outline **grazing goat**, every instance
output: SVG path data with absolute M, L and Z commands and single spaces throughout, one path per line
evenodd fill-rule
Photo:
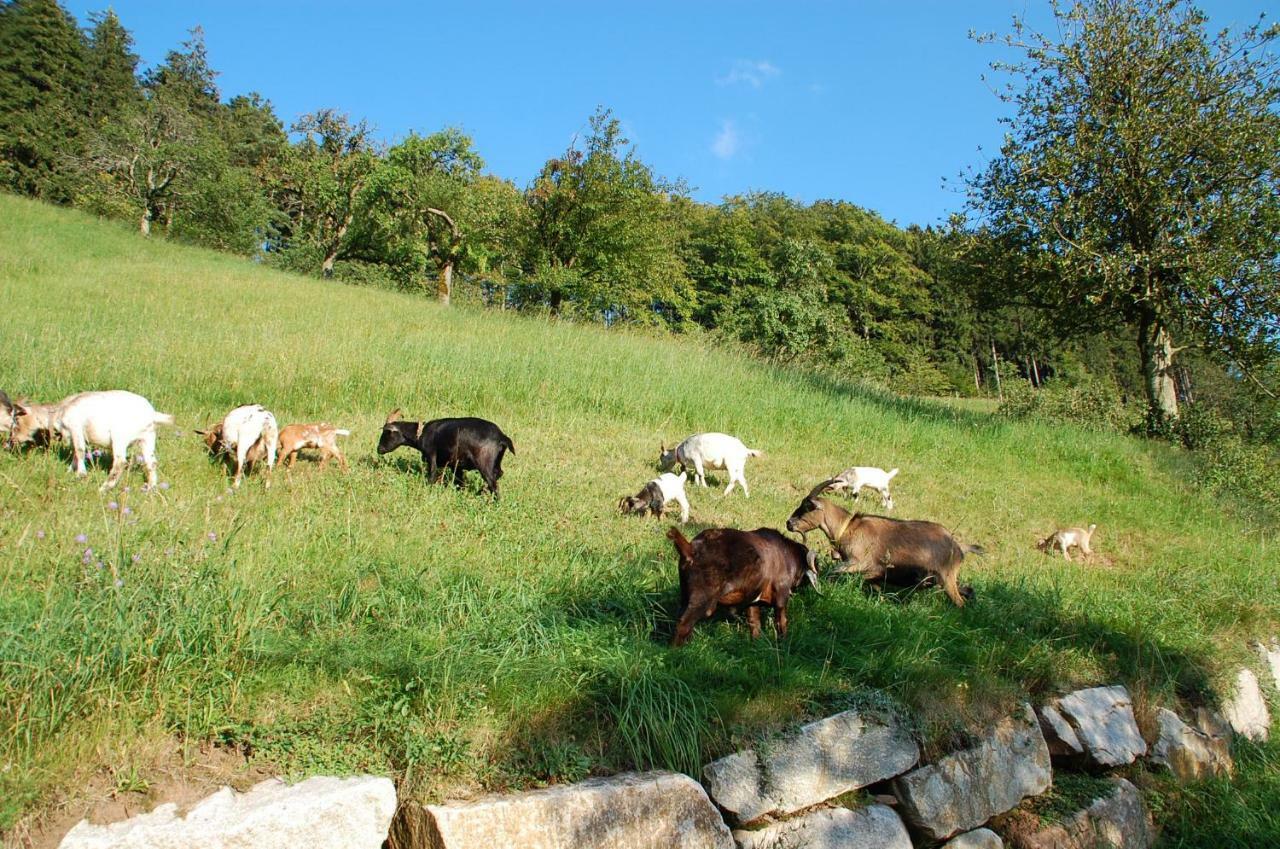
M 350 436 L 350 430 L 339 429 L 327 423 L 315 424 L 290 424 L 279 431 L 279 455 L 282 465 L 290 467 L 298 453 L 304 449 L 317 449 L 320 453 L 319 469 L 324 469 L 330 459 L 336 458 L 344 472 L 348 471 L 347 461 L 337 446 L 337 436 Z
M 266 460 L 268 471 L 273 470 L 276 460 L 279 441 L 279 430 L 274 415 L 258 403 L 238 407 L 229 412 L 218 424 L 206 430 L 195 430 L 196 434 L 202 436 L 210 451 L 216 455 L 225 453 L 229 458 L 234 452 L 235 464 L 233 487 L 239 488 L 246 466 Z
M 496 499 L 499 495 L 498 482 L 503 473 L 501 462 L 506 451 L 516 454 L 513 443 L 494 422 L 472 417 L 445 418 L 423 422 L 398 420 L 399 408 L 387 415 L 377 448 L 379 456 L 405 445 L 417 449 L 426 465 L 429 481 L 438 482 L 447 470 L 452 472 L 454 486 L 463 487 L 466 470 L 478 471 L 488 490 Z
M 787 530 L 803 534 L 820 527 L 843 560 L 840 572 L 858 572 L 868 580 L 882 580 L 892 568 L 930 575 L 942 585 L 951 601 L 957 606 L 964 606 L 964 596 L 957 581 L 959 566 L 966 553 L 983 553 L 982 547 L 974 545 L 961 546 L 943 525 L 927 521 L 909 521 L 849 512 L 817 494 L 830 490 L 831 481 L 827 481 L 810 491 L 786 522 Z
M 54 414 L 59 404 L 34 404 L 25 399 L 20 399 L 15 402 L 10 400 L 6 393 L 0 392 L 0 430 L 7 432 L 6 447 L 13 448 L 30 444 L 49 446 L 54 434 L 52 426 Z
M 695 483 L 706 487 L 704 468 L 725 469 L 731 479 L 723 494 L 728 495 L 735 483 L 740 484 L 745 496 L 749 497 L 748 485 L 744 475 L 745 464 L 748 457 L 761 456 L 761 451 L 747 448 L 740 439 L 721 433 L 703 433 L 690 436 L 669 452 L 663 444 L 660 448 L 660 468 L 666 472 L 678 464 L 684 471 L 691 464 L 695 471 Z
M 99 491 L 114 487 L 126 468 L 128 447 L 138 444 L 147 475 L 146 489 L 152 489 L 157 483 L 157 462 L 155 454 L 156 424 L 173 424 L 173 416 L 156 411 L 146 398 L 131 392 L 120 390 L 81 392 L 62 401 L 53 414 L 52 431 L 70 442 L 73 451 L 75 473 L 79 476 L 86 476 L 85 459 L 88 445 L 108 447 L 112 454 L 112 464 L 109 474 Z
M 1090 545 L 1092 536 L 1098 525 L 1090 524 L 1087 529 L 1078 527 L 1059 529 L 1049 536 L 1037 543 L 1037 548 L 1050 554 L 1056 548 L 1061 550 L 1065 559 L 1072 562 L 1067 550 L 1075 545 L 1081 553 L 1088 558 L 1092 553 Z
M 814 554 L 803 545 L 768 527 L 746 532 L 730 528 L 706 529 L 689 542 L 675 526 L 666 534 L 674 545 L 679 559 L 680 610 L 671 645 L 679 646 L 687 642 L 697 621 L 712 615 L 719 606 L 748 606 L 748 620 L 753 640 L 760 635 L 760 605 L 773 607 L 775 627 L 781 637 L 787 634 L 787 605 L 792 594 L 807 580 L 816 588 L 818 581 Z
M 893 503 L 889 489 L 889 483 L 898 474 L 899 469 L 895 468 L 887 472 L 877 467 L 850 467 L 831 479 L 830 489 L 834 491 L 847 490 L 856 501 L 862 488 L 869 488 L 878 492 L 885 510 L 893 510 Z
M 659 477 L 648 482 L 637 495 L 624 497 L 619 501 L 619 511 L 624 514 L 649 512 L 654 516 L 661 516 L 667 504 L 674 501 L 681 507 L 681 523 L 688 522 L 689 506 L 685 491 L 685 484 L 688 473 L 682 472 L 678 476 L 671 473 L 663 473 Z

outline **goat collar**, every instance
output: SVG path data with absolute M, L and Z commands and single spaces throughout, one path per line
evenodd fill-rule
M 833 543 L 837 543 L 841 539 L 845 532 L 856 516 L 856 513 L 849 513 L 840 525 L 837 531 L 831 537 Z

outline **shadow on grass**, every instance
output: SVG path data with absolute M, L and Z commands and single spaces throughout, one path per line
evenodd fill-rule
M 870 404 L 901 419 L 958 424 L 968 427 L 990 427 L 999 420 L 990 414 L 967 410 L 932 399 L 897 395 L 887 390 L 848 381 L 830 375 L 800 370 L 785 370 L 785 376 L 823 394 L 854 399 Z

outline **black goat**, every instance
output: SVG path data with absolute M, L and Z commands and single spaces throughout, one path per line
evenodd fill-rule
M 482 477 L 489 492 L 498 497 L 498 481 L 502 474 L 501 461 L 506 450 L 515 453 L 513 442 L 496 424 L 478 417 L 446 418 L 423 422 L 396 420 L 400 413 L 398 408 L 386 417 L 377 448 L 378 455 L 385 454 L 402 446 L 409 446 L 420 451 L 430 480 L 435 482 L 441 479 L 446 471 L 452 471 L 454 486 L 462 487 L 467 469 L 477 471 Z

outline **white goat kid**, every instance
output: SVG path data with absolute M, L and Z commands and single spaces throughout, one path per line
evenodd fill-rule
M 278 450 L 279 429 L 274 415 L 261 405 L 253 404 L 235 408 L 225 416 L 220 425 L 220 438 L 223 449 L 229 453 L 235 449 L 236 465 L 233 486 L 239 488 L 246 462 L 257 458 L 248 456 L 261 439 L 268 470 L 273 470 Z
M 899 469 L 895 468 L 887 472 L 878 467 L 850 467 L 831 480 L 829 487 L 832 491 L 845 490 L 856 500 L 863 488 L 873 489 L 879 493 L 885 510 L 890 511 L 894 508 L 889 489 L 889 483 L 898 474 Z
M 86 477 L 85 459 L 89 445 L 109 448 L 112 454 L 112 468 L 100 491 L 115 487 L 127 466 L 129 446 L 138 445 L 147 475 L 146 490 L 157 484 L 157 462 L 155 454 L 156 424 L 173 424 L 173 416 L 156 411 L 146 398 L 128 391 L 112 390 L 79 393 L 63 400 L 53 413 L 52 430 L 72 445 L 75 474 Z
M 688 474 L 682 471 L 678 476 L 668 472 L 660 475 L 652 481 L 661 491 L 664 503 L 676 502 L 680 507 L 681 511 L 680 523 L 688 523 L 690 507 L 686 496 L 685 485 Z
M 730 480 L 723 494 L 728 495 L 735 483 L 740 484 L 745 496 L 749 498 L 749 489 L 744 474 L 745 464 L 748 457 L 762 456 L 762 451 L 747 448 L 741 440 L 726 434 L 712 432 L 690 436 L 669 452 L 663 444 L 660 450 L 660 465 L 663 470 L 668 470 L 678 464 L 684 469 L 692 465 L 695 471 L 695 483 L 706 487 L 705 468 L 727 470 Z

